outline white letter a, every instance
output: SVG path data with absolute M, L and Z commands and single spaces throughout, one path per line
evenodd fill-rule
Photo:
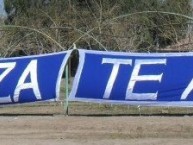
M 193 78 L 187 87 L 184 91 L 181 96 L 181 100 L 183 100 L 187 99 L 188 95 L 190 94 L 193 89 Z
M 14 94 L 13 98 L 14 102 L 18 102 L 19 101 L 19 97 L 21 90 L 28 89 L 32 89 L 34 94 L 37 99 L 41 99 L 41 95 L 39 89 L 37 78 L 37 60 L 32 60 L 28 65 L 24 71 L 19 79 L 18 83 L 14 92 Z M 30 77 L 31 82 L 29 82 L 25 83 L 25 79 L 26 81 L 28 74 Z

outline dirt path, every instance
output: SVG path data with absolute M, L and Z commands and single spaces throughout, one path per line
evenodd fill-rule
M 67 117 L 60 115 L 56 116 L 15 116 L 9 117 L 1 116 L 0 119 L 0 144 L 9 145 L 43 145 L 41 144 L 50 145 L 78 145 L 82 144 L 87 145 L 97 145 L 101 144 L 110 145 L 116 144 L 123 145 L 129 145 L 127 144 L 136 145 L 140 144 L 147 145 L 151 144 L 160 145 L 164 144 L 173 145 L 184 144 L 188 145 L 192 145 L 193 139 L 193 117 L 132 117 L 126 116 L 120 117 L 101 117 L 69 116 Z

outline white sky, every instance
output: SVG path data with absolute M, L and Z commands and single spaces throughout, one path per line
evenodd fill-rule
M 4 5 L 3 1 L 5 0 L 0 0 L 0 16 L 5 16 L 6 14 L 4 9 Z

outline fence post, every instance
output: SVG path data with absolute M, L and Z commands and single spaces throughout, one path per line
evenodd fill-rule
M 65 68 L 65 94 L 66 102 L 64 103 L 65 105 L 64 104 L 65 113 L 68 117 L 68 103 L 69 89 L 69 66 L 68 62 Z

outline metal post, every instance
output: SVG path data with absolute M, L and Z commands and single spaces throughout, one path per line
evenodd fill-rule
M 68 103 L 69 89 L 69 76 L 68 78 L 69 74 L 69 68 L 68 70 L 69 66 L 67 63 L 65 70 L 65 93 L 66 103 L 63 104 L 66 104 L 64 106 L 65 112 L 66 110 L 66 114 L 68 117 Z

